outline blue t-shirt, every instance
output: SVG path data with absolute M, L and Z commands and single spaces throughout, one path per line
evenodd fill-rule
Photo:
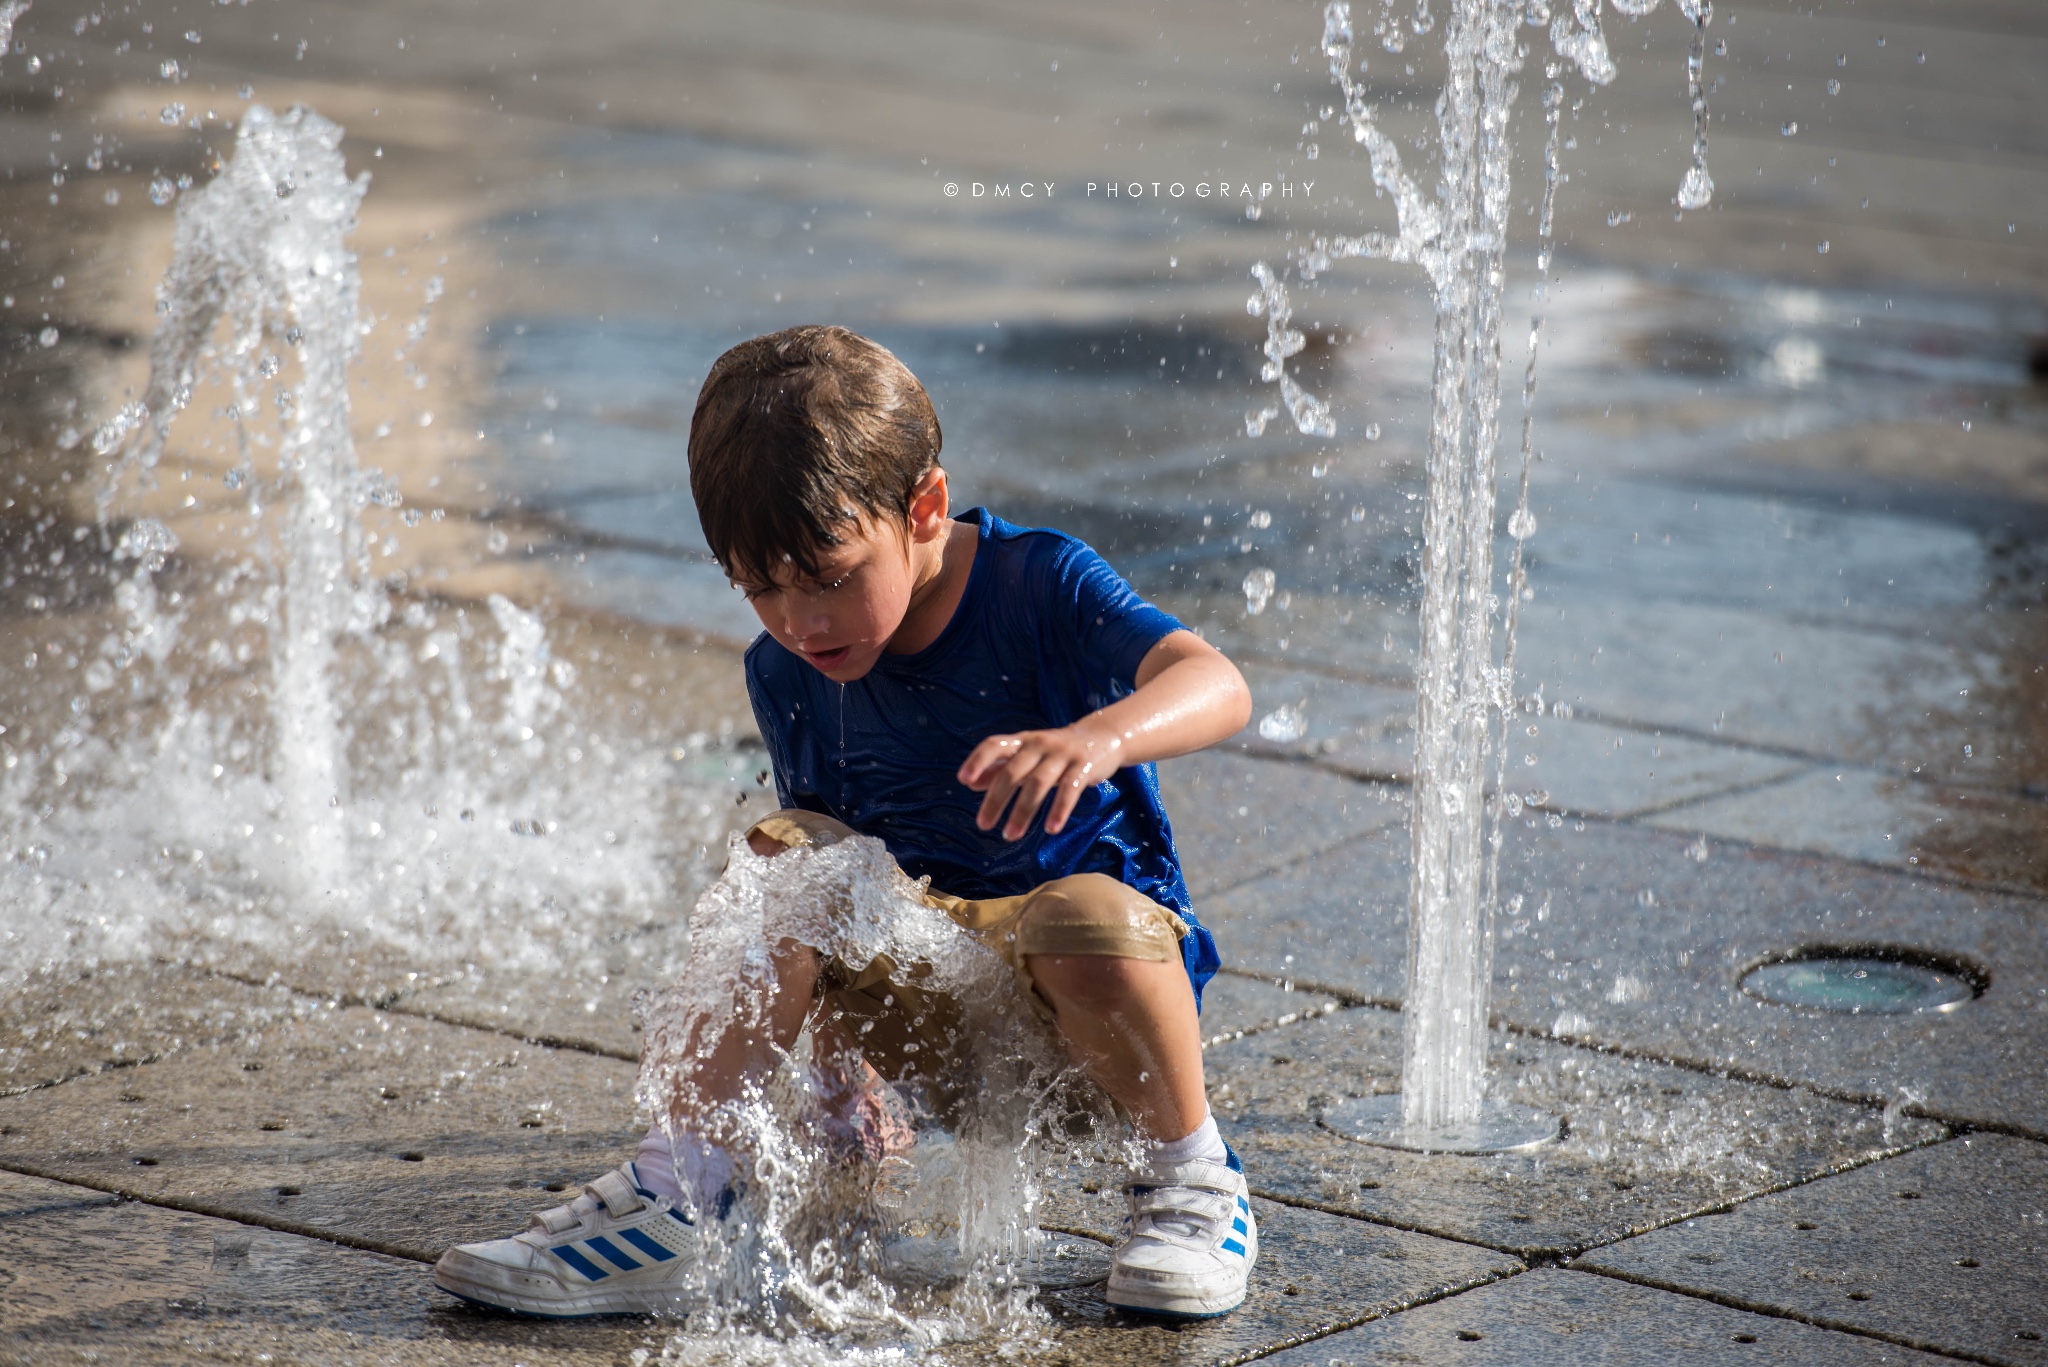
M 758 726 L 769 748 L 781 805 L 829 814 L 862 834 L 881 839 L 906 872 L 951 895 L 975 900 L 1023 894 L 1052 879 L 1084 872 L 1105 873 L 1173 910 L 1192 927 L 1180 946 L 1197 998 L 1220 964 L 1213 939 L 1195 920 L 1152 764 L 1123 768 L 1083 793 L 1064 830 L 1048 836 L 1039 820 L 1014 843 L 975 825 L 982 797 L 957 781 L 957 770 L 974 747 L 990 735 L 1065 726 L 1133 691 L 1139 664 L 1152 647 L 1182 624 L 1144 601 L 1091 547 L 1059 531 L 1018 528 L 977 507 L 959 518 L 979 535 L 966 590 L 949 623 L 933 643 L 914 654 L 885 654 L 864 678 L 841 686 L 764 634 L 745 653 L 746 679 Z

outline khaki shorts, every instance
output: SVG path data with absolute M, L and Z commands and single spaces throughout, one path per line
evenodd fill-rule
M 1187 924 L 1171 910 L 1103 873 L 1084 873 L 1052 880 L 1023 895 L 975 901 L 927 889 L 925 899 L 1009 964 L 1027 1001 L 1050 1023 L 1053 1014 L 1031 979 L 1028 958 L 1040 954 L 1111 956 L 1154 962 L 1179 962 Z M 912 1071 L 929 1077 L 929 1068 L 912 1066 L 920 1058 L 933 1061 L 948 1055 L 959 1038 L 962 1013 L 956 1001 L 921 986 L 933 970 L 926 964 L 901 965 L 884 955 L 856 967 L 835 956 L 823 963 L 819 993 L 826 1007 L 851 1026 L 869 1063 L 893 1081 Z M 809 811 L 785 809 L 762 819 L 749 829 L 785 846 L 827 846 L 856 832 L 836 819 Z

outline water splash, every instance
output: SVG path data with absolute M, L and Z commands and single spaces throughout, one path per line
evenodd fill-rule
M 484 605 L 401 596 L 369 572 L 362 518 L 402 502 L 392 481 L 356 463 L 346 382 L 364 329 L 355 259 L 346 243 L 366 182 L 345 173 L 339 127 L 310 111 L 249 108 L 221 174 L 181 199 L 144 394 L 106 418 L 89 442 L 107 470 L 97 494 L 101 560 L 77 553 L 64 565 L 83 607 L 37 619 L 37 648 L 10 662 L 0 767 L 0 975 L 28 972 L 40 963 L 156 956 L 375 991 L 467 971 L 600 976 L 620 940 L 637 935 L 650 974 L 682 950 L 676 906 L 703 883 L 700 849 L 721 845 L 735 781 L 759 759 L 698 737 L 678 746 L 651 710 L 589 690 L 542 618 L 503 599 Z M 225 450 L 223 483 L 198 511 L 171 513 L 157 482 L 174 430 L 193 454 Z M 599 654 L 586 629 L 581 660 Z
M 924 900 L 879 841 L 859 836 L 763 858 L 734 836 L 726 873 L 697 904 L 689 963 L 651 1007 L 638 1098 L 677 1138 L 687 1130 L 720 1143 L 735 1158 L 737 1202 L 725 1219 L 699 1219 L 708 1244 L 695 1290 L 707 1308 L 670 1347 L 675 1361 L 699 1361 L 710 1344 L 739 1361 L 762 1333 L 826 1335 L 842 1348 L 922 1347 L 1002 1329 L 1006 1338 L 1041 1325 L 1029 1289 L 1042 1238 L 1035 1229 L 1040 1141 L 1054 1120 L 1067 1137 L 1078 1118 L 1115 1131 L 1096 1092 L 1075 1082 L 1053 1035 L 1028 1006 L 1008 966 Z M 883 959 L 925 996 L 923 1009 L 961 1014 L 891 1083 L 915 1125 L 915 1146 L 883 1158 L 856 1145 L 821 1144 L 833 1066 L 807 1034 L 768 1079 L 736 1099 L 701 1091 L 702 1066 L 730 1030 L 762 1030 L 777 971 L 765 946 L 798 942 L 855 971 Z
M 1313 237 L 1294 257 L 1295 274 L 1306 284 L 1344 259 L 1363 258 L 1418 265 L 1430 279 L 1436 314 L 1419 659 L 1416 778 L 1402 1105 L 1402 1124 L 1416 1133 L 1468 1132 L 1479 1123 L 1483 1104 L 1498 854 L 1506 795 L 1505 773 L 1496 766 L 1493 803 L 1486 798 L 1490 721 L 1499 713 L 1503 736 L 1513 698 L 1513 634 L 1525 585 L 1522 547 L 1535 526 L 1526 504 L 1542 295 L 1551 268 L 1561 90 L 1556 62 L 1546 68 L 1544 190 L 1539 232 L 1539 284 L 1523 390 L 1522 472 L 1515 514 L 1501 665 L 1494 664 L 1494 525 L 1512 103 L 1523 58 L 1517 29 L 1547 23 L 1553 50 L 1596 87 L 1614 79 L 1616 69 L 1600 27 L 1600 0 L 1578 0 L 1553 20 L 1543 0 L 1456 0 L 1443 24 L 1446 81 L 1438 101 L 1438 183 L 1429 195 L 1406 170 L 1396 143 L 1376 124 L 1348 3 L 1336 0 L 1325 7 L 1322 47 L 1355 139 L 1366 148 L 1376 192 L 1394 201 L 1396 231 Z M 1302 348 L 1282 274 L 1260 261 L 1248 310 L 1267 319 L 1265 379 L 1279 385 L 1284 406 L 1304 434 L 1334 434 L 1328 404 L 1294 383 L 1285 362 Z M 1677 0 L 1695 30 L 1687 68 L 1695 125 L 1693 160 L 1677 194 L 1681 207 L 1702 207 L 1712 196 L 1706 160 L 1707 107 L 1701 69 L 1711 8 L 1704 0 Z M 1399 53 L 1407 41 L 1391 18 L 1378 28 L 1385 48 Z M 1653 12 L 1658 0 L 1614 0 L 1618 11 L 1636 18 Z M 1419 9 L 1414 32 L 1429 30 Z
M 32 8 L 32 0 L 6 0 L 5 4 L 0 4 L 0 54 L 4 54 L 10 50 L 13 39 L 13 30 L 20 17 Z

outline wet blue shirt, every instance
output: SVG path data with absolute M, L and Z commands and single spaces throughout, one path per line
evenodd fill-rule
M 1038 821 L 1015 843 L 975 826 L 982 797 L 957 781 L 957 770 L 974 747 L 990 735 L 1065 726 L 1133 691 L 1139 664 L 1152 647 L 1182 624 L 1143 600 L 1091 547 L 1058 531 L 1019 528 L 976 508 L 959 517 L 980 536 L 967 587 L 948 625 L 931 645 L 911 655 L 885 654 L 864 678 L 841 686 L 763 633 L 745 653 L 746 680 L 757 722 L 769 748 L 781 805 L 824 813 L 884 842 L 903 869 L 951 895 L 974 899 L 1023 894 L 1052 879 L 1084 872 L 1105 873 L 1170 908 L 1191 925 L 1181 951 L 1197 996 L 1220 964 L 1213 940 L 1193 914 L 1152 764 L 1126 767 L 1084 792 L 1065 829 L 1049 836 Z

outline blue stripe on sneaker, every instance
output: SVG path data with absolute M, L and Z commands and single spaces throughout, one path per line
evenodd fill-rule
M 1234 1232 L 1240 1235 L 1244 1235 L 1248 1233 L 1248 1228 L 1244 1220 L 1240 1219 L 1233 1219 L 1233 1228 Z
M 1235 1239 L 1225 1239 L 1221 1245 L 1221 1249 L 1235 1254 L 1241 1257 L 1245 1255 L 1246 1249 L 1244 1244 Z
M 571 1244 L 564 1244 L 551 1250 L 556 1256 L 590 1281 L 595 1282 L 603 1279 L 610 1274 L 585 1257 Z
M 653 1258 L 657 1263 L 669 1260 L 675 1257 L 675 1253 L 664 1247 L 648 1236 L 633 1228 L 616 1231 L 618 1237 L 628 1242 L 641 1252 Z
M 594 1236 L 584 1240 L 585 1246 L 596 1252 L 620 1269 L 626 1271 L 640 1270 L 643 1264 L 602 1236 Z

